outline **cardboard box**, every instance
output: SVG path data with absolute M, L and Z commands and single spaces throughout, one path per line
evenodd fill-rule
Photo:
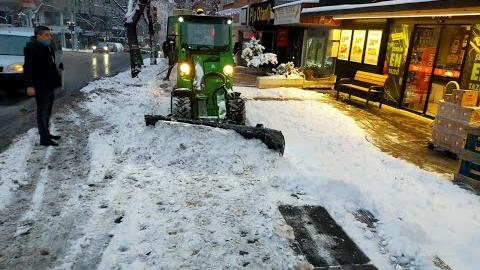
M 448 133 L 448 130 L 443 127 L 439 126 L 434 126 L 432 133 L 432 143 L 436 146 L 457 154 L 461 153 L 465 143 L 466 135 L 461 135 Z
M 476 124 L 480 123 L 480 107 L 462 107 L 454 103 L 444 102 L 446 101 L 440 101 L 438 110 L 437 117 L 445 118 L 459 122 L 464 122 L 467 124 Z
M 479 92 L 478 91 L 470 90 L 453 90 L 452 95 L 452 102 L 464 107 L 473 107 L 477 106 L 478 96 Z
M 445 94 L 444 97 L 444 101 L 447 102 L 452 103 L 453 101 L 453 95 L 451 94 Z

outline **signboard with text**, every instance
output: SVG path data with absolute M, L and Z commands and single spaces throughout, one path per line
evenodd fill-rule
M 250 5 L 248 12 L 249 25 L 252 26 L 256 27 L 261 26 L 273 25 L 274 21 L 273 10 L 273 2 L 274 1 L 270 0 L 268 1 L 262 2 Z
M 301 13 L 302 9 L 302 5 L 300 4 L 296 4 L 275 9 L 274 14 L 274 24 L 277 25 L 291 24 L 295 24 L 300 22 Z
M 345 29 L 341 31 L 341 35 L 340 40 L 338 54 L 338 59 L 348 61 L 350 52 L 350 49 L 352 37 L 352 30 L 349 30 Z
M 365 41 L 366 35 L 367 30 L 355 30 L 353 34 L 353 39 L 351 49 L 350 57 L 350 61 L 360 63 L 362 62 Z
M 373 65 L 377 65 L 380 52 L 380 48 L 382 37 L 383 31 L 381 30 L 369 30 L 368 33 L 365 56 L 364 59 L 364 63 L 366 64 Z

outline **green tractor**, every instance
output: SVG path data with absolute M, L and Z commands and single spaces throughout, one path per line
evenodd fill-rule
M 197 15 L 182 15 L 169 17 L 168 33 L 170 40 L 175 40 L 175 52 L 178 59 L 176 85 L 171 93 L 171 102 L 170 115 L 166 117 L 155 115 L 145 115 L 146 125 L 154 125 L 158 121 L 173 121 L 235 130 L 246 138 L 256 138 L 261 140 L 270 148 L 283 154 L 284 148 L 284 140 L 282 132 L 264 128 L 260 125 L 253 127 L 244 126 L 246 118 L 245 101 L 238 92 L 233 92 L 233 76 L 234 70 L 232 32 L 232 21 L 229 17 Z

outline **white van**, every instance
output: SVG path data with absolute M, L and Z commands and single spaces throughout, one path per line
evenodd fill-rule
M 5 92 L 8 94 L 12 94 L 12 92 L 24 91 L 25 86 L 24 85 L 23 68 L 24 60 L 24 49 L 27 43 L 34 34 L 33 28 L 27 27 L 2 27 L 0 29 L 0 91 Z M 62 52 L 58 33 L 52 32 L 53 36 L 52 45 L 55 50 L 56 61 L 60 74 L 63 70 L 62 56 Z

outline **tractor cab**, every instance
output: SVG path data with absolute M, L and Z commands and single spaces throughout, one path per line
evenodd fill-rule
M 169 18 L 169 40 L 175 39 L 175 51 L 178 60 L 177 71 L 177 85 L 173 92 L 172 105 L 172 114 L 180 112 L 179 117 L 200 118 L 212 118 L 225 119 L 227 115 L 227 104 L 228 95 L 232 95 L 233 77 L 233 52 L 231 19 L 227 17 L 198 15 L 183 15 Z M 178 102 L 177 98 L 184 98 L 189 96 L 191 111 L 176 107 L 175 102 L 185 107 L 186 101 Z

